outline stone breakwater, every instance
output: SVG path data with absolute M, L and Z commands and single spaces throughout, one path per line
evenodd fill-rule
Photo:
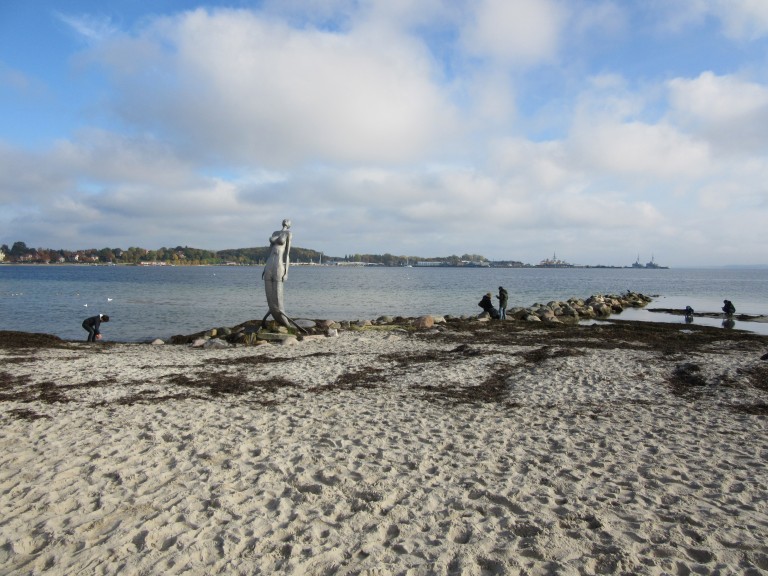
M 256 346 L 271 343 L 291 345 L 308 338 L 333 337 L 341 330 L 378 329 L 389 330 L 410 330 L 439 329 L 452 320 L 488 322 L 492 321 L 486 312 L 477 315 L 456 317 L 448 316 L 427 315 L 416 318 L 381 316 L 373 320 L 342 321 L 297 319 L 296 323 L 302 330 L 289 329 L 270 322 L 263 328 L 261 320 L 251 320 L 233 327 L 220 327 L 189 335 L 177 335 L 169 339 L 168 343 L 210 348 L 224 348 L 234 346 Z M 545 304 L 536 303 L 526 308 L 512 308 L 507 310 L 507 321 L 575 324 L 582 320 L 606 318 L 613 314 L 621 313 L 624 309 L 645 307 L 653 299 L 642 294 L 629 291 L 619 295 L 592 295 L 585 299 L 571 298 L 566 301 L 551 301 Z M 165 344 L 159 338 L 152 344 Z

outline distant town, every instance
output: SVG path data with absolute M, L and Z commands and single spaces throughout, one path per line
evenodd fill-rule
M 136 247 L 126 249 L 114 248 L 88 249 L 71 251 L 62 249 L 32 248 L 20 241 L 10 246 L 3 244 L 0 248 L 0 264 L 64 264 L 162 266 L 194 266 L 205 265 L 238 266 L 264 265 L 269 253 L 269 247 L 242 248 L 213 251 L 183 246 L 153 250 Z M 513 260 L 490 260 L 479 254 L 468 254 L 429 258 L 414 256 L 400 256 L 389 254 L 351 254 L 343 256 L 328 256 L 316 250 L 295 247 L 291 248 L 291 264 L 312 266 L 376 266 L 399 267 L 484 267 L 507 268 L 630 268 L 665 269 L 653 259 L 641 265 L 639 255 L 635 262 L 626 266 L 592 265 L 577 265 L 558 258 L 555 254 L 534 264 Z

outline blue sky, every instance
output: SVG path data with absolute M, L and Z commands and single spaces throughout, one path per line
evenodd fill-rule
M 215 249 L 264 245 L 284 217 L 292 219 L 295 244 L 333 255 L 368 253 L 433 256 L 470 253 L 534 263 L 553 254 L 577 264 L 628 265 L 638 257 L 672 266 L 767 264 L 768 170 L 768 3 L 757 0 L 305 0 L 211 2 L 111 0 L 4 0 L 0 12 L 0 243 L 57 248 L 190 246 Z

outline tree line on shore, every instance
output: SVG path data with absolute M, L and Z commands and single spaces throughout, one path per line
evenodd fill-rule
M 124 264 L 131 265 L 154 264 L 179 265 L 264 265 L 269 253 L 269 247 L 259 247 L 228 249 L 215 251 L 183 246 L 171 248 L 163 247 L 155 250 L 133 247 L 127 249 L 113 248 L 94 248 L 72 251 L 63 249 L 37 248 L 28 247 L 25 242 L 17 241 L 10 247 L 6 244 L 0 245 L 0 262 L 46 264 L 68 263 L 93 264 Z M 291 262 L 305 264 L 356 263 L 387 266 L 401 266 L 423 262 L 430 262 L 453 266 L 459 266 L 465 263 L 488 263 L 487 259 L 481 255 L 473 254 L 455 255 L 444 257 L 427 258 L 415 256 L 399 256 L 387 253 L 383 254 L 349 254 L 342 257 L 327 256 L 316 250 L 295 247 L 291 248 Z M 522 262 L 509 263 L 522 266 Z

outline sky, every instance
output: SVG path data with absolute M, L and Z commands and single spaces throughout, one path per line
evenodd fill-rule
M 214 250 L 266 245 L 285 217 L 292 221 L 293 244 L 335 256 L 370 253 L 428 257 L 470 254 L 533 263 L 552 256 L 582 265 L 629 265 L 637 259 L 673 266 L 768 265 L 768 2 L 761 0 L 286 0 L 199 2 L 180 0 L 3 0 L 0 4 L 0 244 L 66 249 L 188 246 Z

